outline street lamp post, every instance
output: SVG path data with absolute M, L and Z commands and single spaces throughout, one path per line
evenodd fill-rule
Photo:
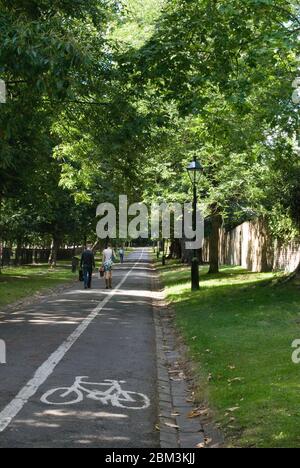
M 189 165 L 187 169 L 193 188 L 193 231 L 196 232 L 197 226 L 197 184 L 201 173 L 203 169 L 200 163 L 195 156 L 193 162 Z M 198 291 L 200 287 L 199 284 L 200 280 L 199 275 L 199 266 L 198 253 L 196 249 L 193 251 L 193 255 L 191 271 L 191 275 L 192 291 Z

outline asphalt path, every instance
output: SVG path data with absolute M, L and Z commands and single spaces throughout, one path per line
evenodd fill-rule
M 33 305 L 29 305 L 15 311 L 0 314 L 0 339 L 5 340 L 7 349 L 7 365 L 0 365 L 0 447 L 50 447 L 159 448 L 159 434 L 155 428 L 158 418 L 156 358 L 155 353 L 155 331 L 151 299 L 151 269 L 148 250 L 136 249 L 123 265 L 116 265 L 114 269 L 114 291 L 104 290 L 104 281 L 94 277 L 92 290 L 84 291 L 80 282 L 73 288 Z

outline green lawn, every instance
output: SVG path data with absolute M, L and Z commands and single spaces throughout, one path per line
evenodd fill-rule
M 190 349 L 190 357 L 196 362 L 199 401 L 208 400 L 218 422 L 224 431 L 229 446 L 256 447 L 300 447 L 300 366 L 293 364 L 291 359 L 292 351 L 291 344 L 296 339 L 300 339 L 300 315 L 299 284 L 291 284 L 283 286 L 272 286 L 269 280 L 275 275 L 269 274 L 253 274 L 238 268 L 223 268 L 219 276 L 208 276 L 206 268 L 202 268 L 202 284 L 200 293 L 191 294 L 190 289 L 190 270 L 179 265 L 172 265 L 165 268 L 160 267 L 161 274 L 167 289 L 168 298 L 175 306 L 177 322 Z
M 0 277 L 0 308 L 8 304 L 16 301 L 28 296 L 29 297 L 38 292 L 43 290 L 50 289 L 66 282 L 70 281 L 77 277 L 72 273 L 71 269 L 66 262 L 60 262 L 57 268 L 50 270 L 49 269 L 48 265 L 28 266 L 13 268 L 4 268 Z

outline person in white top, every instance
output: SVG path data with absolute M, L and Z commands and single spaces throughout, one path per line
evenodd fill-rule
M 106 285 L 106 289 L 112 289 L 112 274 L 113 260 L 115 256 L 114 252 L 110 243 L 107 247 L 103 252 L 103 263 L 104 273 Z

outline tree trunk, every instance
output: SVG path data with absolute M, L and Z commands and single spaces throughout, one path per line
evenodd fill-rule
M 204 265 L 203 252 L 203 248 L 199 249 L 199 256 L 198 254 L 199 265 Z
M 165 266 L 166 264 L 166 241 L 167 240 L 163 239 L 162 244 L 162 249 L 163 253 L 162 258 L 162 265 Z
M 22 263 L 22 241 L 18 240 L 17 243 L 15 258 L 15 264 L 16 266 L 20 266 Z
M 182 255 L 181 246 L 181 244 L 180 239 L 176 239 L 175 242 L 175 257 L 176 259 L 180 259 Z
M 97 252 L 95 251 L 99 250 L 101 251 L 101 242 L 99 238 L 93 245 L 92 250 L 93 252 Z
M 287 283 L 293 280 L 298 279 L 300 278 L 300 262 L 297 268 L 296 268 L 294 272 L 290 274 L 282 280 L 279 280 L 280 283 Z
M 299 264 L 293 273 L 288 274 L 288 275 L 273 281 L 273 285 L 281 285 L 289 283 L 294 280 L 296 280 L 298 284 L 299 283 L 300 275 L 300 262 Z
M 186 243 L 189 240 L 184 237 L 181 242 L 181 259 L 182 263 L 187 264 L 192 264 L 193 252 L 192 250 L 187 250 L 186 247 Z
M 172 259 L 181 259 L 182 255 L 181 249 L 182 251 L 181 244 L 181 243 L 179 239 L 173 239 L 170 246 L 170 253 L 169 258 Z
M 211 219 L 211 232 L 209 240 L 209 261 L 210 265 L 209 274 L 215 274 L 219 273 L 219 252 L 220 234 L 220 230 L 222 223 L 222 217 L 218 214 L 214 214 Z
M 51 249 L 48 263 L 51 267 L 55 267 L 57 263 L 57 256 L 60 245 L 60 239 L 56 236 L 54 234 L 51 246 Z

